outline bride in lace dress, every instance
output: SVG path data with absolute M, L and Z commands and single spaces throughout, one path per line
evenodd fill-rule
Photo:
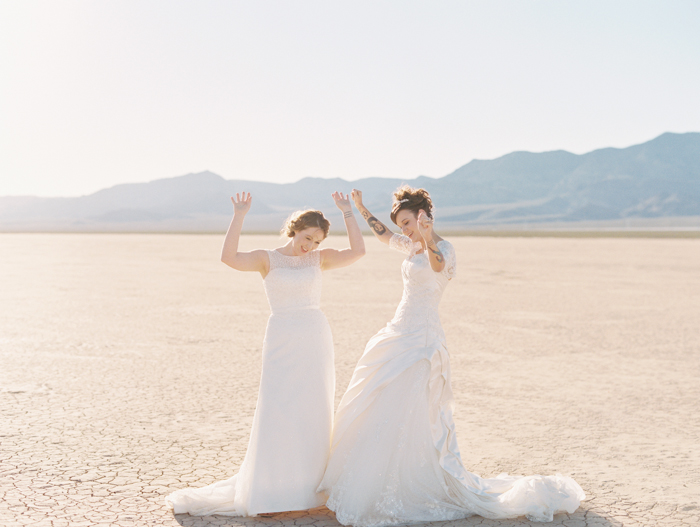
M 342 524 L 366 527 L 458 519 L 475 514 L 494 519 L 512 518 L 525 515 L 532 521 L 551 521 L 558 511 L 574 512 L 585 495 L 574 479 L 560 475 L 513 477 L 504 474 L 492 479 L 485 479 L 467 471 L 461 461 L 452 413 L 453 398 L 450 383 L 450 364 L 438 313 L 438 305 L 444 290 L 456 271 L 455 253 L 451 244 L 432 230 L 432 203 L 426 190 L 403 187 L 395 193 L 391 217 L 404 234 L 393 234 L 363 206 L 361 192 L 353 191 L 355 204 L 379 240 L 407 255 L 401 267 L 404 287 L 403 296 L 393 319 L 368 342 L 336 413 L 330 459 L 319 490 L 328 493 L 328 505 Z
M 166 501 L 177 514 L 247 516 L 284 511 L 309 509 L 325 504 L 325 495 L 317 492 L 329 454 L 335 387 L 333 345 L 329 325 L 319 306 L 321 294 L 321 271 L 350 265 L 364 255 L 364 243 L 348 196 L 334 192 L 333 199 L 343 213 L 351 248 L 341 250 L 317 249 L 328 233 L 329 223 L 320 211 L 298 211 L 289 218 L 283 231 L 290 239 L 286 245 L 274 250 L 237 251 L 244 218 L 251 205 L 251 196 L 244 193 L 233 198 L 234 214 L 223 245 L 222 261 L 236 270 L 260 272 L 271 310 L 262 349 L 262 372 L 258 398 L 247 452 L 238 473 L 229 479 L 200 488 L 180 489 L 167 496 Z

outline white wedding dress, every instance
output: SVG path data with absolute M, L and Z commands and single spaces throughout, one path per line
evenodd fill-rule
M 503 474 L 495 478 L 485 479 L 467 471 L 461 461 L 452 413 L 453 398 L 450 383 L 449 357 L 438 313 L 438 305 L 448 281 L 455 275 L 455 252 L 450 242 L 442 241 L 437 244 L 445 258 L 444 271 L 434 272 L 425 253 L 415 253 L 421 245 L 414 245 L 408 237 L 394 234 L 388 245 L 408 255 L 402 266 L 404 288 L 403 297 L 392 321 L 369 341 L 336 413 L 330 458 L 320 489 L 329 495 L 327 504 L 342 524 L 366 527 L 458 519 L 475 514 L 494 519 L 526 516 L 533 521 L 551 521 L 554 513 L 561 511 L 573 512 L 585 496 L 580 486 L 572 479 L 561 475 L 516 477 Z
M 269 250 L 270 270 L 263 282 L 271 309 L 262 350 L 262 371 L 258 398 L 247 452 L 237 475 L 205 487 L 181 489 L 170 494 L 166 499 L 176 514 L 206 515 L 253 516 L 257 514 L 313 508 L 325 504 L 325 495 L 317 492 L 329 455 L 334 401 L 335 381 L 332 335 L 326 317 L 319 308 L 321 293 L 320 253 L 315 250 L 300 257 L 291 257 Z

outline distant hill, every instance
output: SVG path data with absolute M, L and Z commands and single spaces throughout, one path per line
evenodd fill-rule
M 196 232 L 225 230 L 233 210 L 228 196 L 244 190 L 253 193 L 254 203 L 245 225 L 247 231 L 277 231 L 286 217 L 294 210 L 310 207 L 323 210 L 338 229 L 343 224 L 329 194 L 336 190 L 348 192 L 354 187 L 363 190 L 366 206 L 387 222 L 392 191 L 402 183 L 427 188 L 436 204 L 436 221 L 440 228 L 450 230 L 491 228 L 508 229 L 529 227 L 544 228 L 631 226 L 700 227 L 700 133 L 666 133 L 648 142 L 622 149 L 607 148 L 580 155 L 559 151 L 541 153 L 515 152 L 493 160 L 474 160 L 442 178 L 419 177 L 414 179 L 367 178 L 352 182 L 339 179 L 305 178 L 289 185 L 239 180 L 226 180 L 210 171 L 136 184 L 121 184 L 86 196 L 66 198 L 0 197 L 0 232 L 38 231 L 103 231 Z

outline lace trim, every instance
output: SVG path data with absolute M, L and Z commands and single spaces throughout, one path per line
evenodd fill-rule
M 456 257 L 455 253 L 454 248 L 451 243 L 446 240 L 442 240 L 437 244 L 445 259 L 445 265 L 441 273 L 449 280 L 456 276 Z
M 446 240 L 441 240 L 437 244 L 445 258 L 445 267 L 441 272 L 448 280 L 456 276 L 456 258 L 454 249 L 451 243 Z M 413 243 L 409 237 L 400 234 L 394 233 L 390 239 L 389 244 L 390 248 L 411 256 L 416 253 L 417 245 Z
M 414 250 L 414 245 L 410 238 L 406 236 L 400 234 L 394 233 L 389 241 L 389 247 L 405 254 L 411 254 Z

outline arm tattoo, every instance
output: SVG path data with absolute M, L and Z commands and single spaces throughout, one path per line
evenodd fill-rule
M 366 218 L 367 222 L 372 230 L 379 236 L 384 235 L 387 231 L 387 229 L 376 217 L 367 215 L 370 216 Z M 363 215 L 364 217 L 364 212 Z
M 344 213 L 344 218 L 348 218 L 353 217 L 353 212 L 351 211 L 347 211 L 345 212 Z
M 428 245 L 428 249 L 434 254 L 436 255 L 436 261 L 441 264 L 444 260 L 444 258 L 441 252 L 437 246 L 433 241 L 432 243 Z

